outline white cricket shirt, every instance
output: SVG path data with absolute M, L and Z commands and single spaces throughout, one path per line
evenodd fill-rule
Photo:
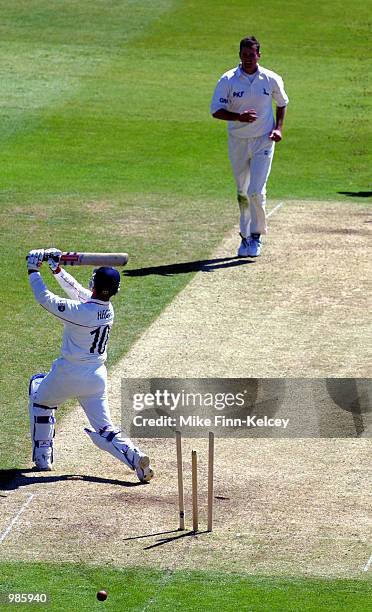
M 48 290 L 39 272 L 29 274 L 29 281 L 36 300 L 48 311 L 59 319 L 64 325 L 61 355 L 70 362 L 80 363 L 99 364 L 104 363 L 107 357 L 107 344 L 114 317 L 114 311 L 111 303 L 91 298 L 92 293 L 81 285 L 68 273 L 63 269 L 55 277 L 60 285 L 71 299 L 64 299 Z
M 252 123 L 245 123 L 237 121 L 228 121 L 228 130 L 231 135 L 244 138 L 251 137 L 259 137 L 270 133 L 275 126 L 275 122 L 273 110 L 273 101 L 280 107 L 286 106 L 289 100 L 284 88 L 283 79 L 277 74 L 259 66 L 252 81 L 252 75 L 246 75 L 240 65 L 223 74 L 218 82 L 213 95 L 210 110 L 212 114 L 221 108 L 232 112 L 239 113 L 253 108 L 257 114 L 257 119 Z

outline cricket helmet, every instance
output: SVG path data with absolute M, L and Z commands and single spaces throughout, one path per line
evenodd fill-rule
M 119 271 L 114 268 L 110 267 L 101 267 L 93 270 L 93 273 L 89 283 L 89 287 L 91 290 L 95 289 L 99 293 L 107 293 L 109 297 L 114 295 L 119 292 L 120 288 L 120 275 Z

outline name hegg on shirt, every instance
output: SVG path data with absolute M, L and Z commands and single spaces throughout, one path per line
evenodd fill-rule
M 105 320 L 110 318 L 111 317 L 111 313 L 109 309 L 105 309 L 97 312 L 97 319 L 100 320 Z

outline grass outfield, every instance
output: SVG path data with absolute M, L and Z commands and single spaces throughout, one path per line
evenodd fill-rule
M 13 315 L 4 317 L 2 332 L 6 348 L 2 433 L 7 445 L 2 450 L 2 467 L 21 467 L 28 458 L 26 393 L 29 374 L 47 369 L 58 354 L 61 330 L 51 318 L 34 305 L 25 275 L 24 253 L 36 246 L 56 246 L 64 249 L 129 250 L 130 268 L 206 259 L 228 228 L 237 222 L 233 183 L 227 158 L 225 125 L 209 118 L 209 101 L 218 75 L 237 62 L 237 46 L 242 32 L 242 12 L 248 10 L 246 3 L 234 0 L 227 9 L 225 2 L 179 2 L 163 0 L 149 6 L 132 0 L 109 3 L 67 0 L 52 5 L 46 0 L 14 1 L 0 0 L 1 22 L 0 162 L 2 167 L 0 196 L 2 272 L 1 296 Z M 283 74 L 291 101 L 286 122 L 285 139 L 278 148 L 269 185 L 269 197 L 337 199 L 338 191 L 367 192 L 369 175 L 367 107 L 369 103 L 365 81 L 358 78 L 367 57 L 367 8 L 361 0 L 341 9 L 338 2 L 287 4 L 278 11 L 276 1 L 264 0 L 255 11 L 255 20 L 247 24 L 262 40 L 262 63 Z M 117 320 L 111 340 L 109 365 L 116 361 L 192 277 L 190 273 L 167 276 L 127 277 L 121 297 L 115 301 Z M 89 271 L 78 270 L 78 280 L 87 281 Z M 345 82 L 349 93 L 345 100 Z
M 254 30 L 262 42 L 262 64 L 283 74 L 291 102 L 286 122 L 285 141 L 278 149 L 270 182 L 270 194 L 275 197 L 336 199 L 338 191 L 365 191 L 370 189 L 368 150 L 371 102 L 366 81 L 368 53 L 368 6 L 360 0 L 344 6 L 337 0 L 326 2 L 289 2 L 279 10 L 275 0 L 263 0 L 252 19 L 248 5 L 240 0 L 229 2 L 181 2 L 163 0 L 150 7 L 133 1 L 105 3 L 87 0 L 78 3 L 68 0 L 52 5 L 47 0 L 1 1 L 2 128 L 0 153 L 3 197 L 10 200 L 30 198 L 35 202 L 57 196 L 135 193 L 149 193 L 230 198 L 233 192 L 224 139 L 226 125 L 209 118 L 209 102 L 217 77 L 238 62 L 237 51 L 245 10 L 249 18 L 245 27 Z
M 275 201 L 287 198 L 337 200 L 370 191 L 370 98 L 366 84 L 369 7 L 360 0 L 347 5 L 335 0 L 278 3 L 274 0 L 262 0 L 259 6 L 241 1 L 158 0 L 152 3 L 135 0 L 59 0 L 0 0 L 1 21 L 0 26 L 0 145 L 1 295 L 7 314 L 3 310 L 2 335 L 6 349 L 2 369 L 1 451 L 0 469 L 28 467 L 30 460 L 27 403 L 28 378 L 33 372 L 47 370 L 60 349 L 61 327 L 34 303 L 28 284 L 24 258 L 29 248 L 55 246 L 64 249 L 129 251 L 129 269 L 205 259 L 237 220 L 234 187 L 227 156 L 226 125 L 209 118 L 209 102 L 218 76 L 238 62 L 237 50 L 240 37 L 254 32 L 262 42 L 262 64 L 283 75 L 290 100 L 283 141 L 277 150 L 268 187 L 269 198 Z M 88 566 L 0 563 L 0 591 L 49 592 L 52 610 L 95 609 L 96 605 L 114 609 L 181 610 L 364 610 L 368 586 L 364 581 L 285 580 L 246 578 L 237 575 L 106 569 Z M 172 275 L 126 276 L 122 293 L 115 301 L 116 321 L 110 341 L 109 366 L 117 361 L 192 277 L 192 272 Z M 110 597 L 104 605 L 95 601 L 95 591 L 106 587 Z M 76 270 L 77 279 L 86 282 L 91 270 Z
M 102 609 L 136 611 L 181 611 L 212 610 L 264 612 L 284 611 L 288 612 L 345 611 L 361 612 L 367 610 L 372 588 L 370 583 L 350 580 L 283 579 L 248 577 L 235 574 L 218 574 L 210 572 L 189 572 L 149 570 L 142 569 L 120 570 L 68 564 L 46 566 L 32 563 L 0 564 L 1 574 L 1 604 L 8 593 L 46 593 L 48 597 L 47 610 L 69 611 L 73 609 L 90 610 Z M 98 590 L 106 590 L 108 597 L 104 604 L 95 598 Z M 20 605 L 12 608 L 22 609 Z

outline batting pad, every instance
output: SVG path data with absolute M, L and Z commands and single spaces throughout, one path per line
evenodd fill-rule
M 120 437 L 120 430 L 118 429 L 109 430 L 105 429 L 99 433 L 89 428 L 84 428 L 84 430 L 89 436 L 94 444 L 99 448 L 110 453 L 126 465 L 132 470 L 136 470 L 135 469 L 141 456 L 138 450 L 133 445 L 133 444 L 129 438 L 124 438 Z
M 30 429 L 32 444 L 32 459 L 38 464 L 47 461 L 53 462 L 53 440 L 55 433 L 55 407 L 44 406 L 34 401 L 35 394 L 45 374 L 38 374 L 31 378 L 29 390 L 30 392 L 29 403 Z

